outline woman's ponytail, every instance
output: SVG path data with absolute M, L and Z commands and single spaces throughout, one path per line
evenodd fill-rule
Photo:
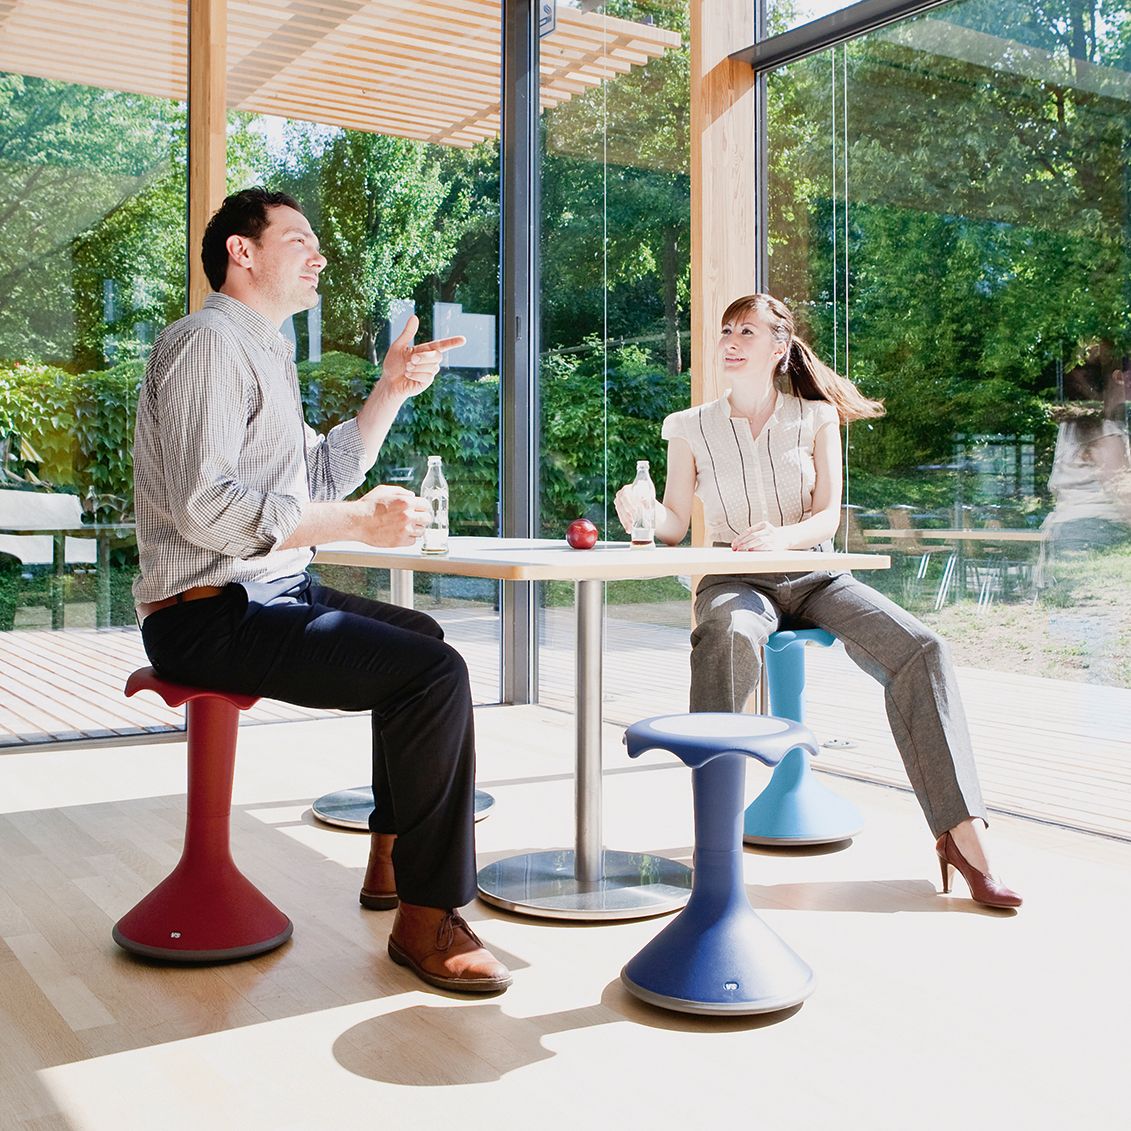
M 809 345 L 799 338 L 791 337 L 780 367 L 793 395 L 803 399 L 828 401 L 835 407 L 842 423 L 863 419 L 875 419 L 885 414 L 883 402 L 865 397 L 854 383 L 838 374 L 819 359 Z

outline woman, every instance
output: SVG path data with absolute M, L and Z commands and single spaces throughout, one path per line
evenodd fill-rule
M 656 513 L 656 537 L 666 544 L 679 544 L 688 529 L 694 495 L 703 502 L 708 541 L 741 551 L 828 550 L 840 520 L 842 486 L 840 422 L 882 416 L 882 404 L 864 398 L 852 383 L 828 369 L 794 333 L 793 317 L 780 300 L 758 293 L 735 300 L 724 313 L 716 358 L 728 390 L 716 401 L 668 416 L 661 432 L 669 444 L 666 490 Z M 846 572 L 811 572 L 706 577 L 696 590 L 690 701 L 691 711 L 740 711 L 759 680 L 761 643 L 779 627 L 817 626 L 836 634 L 853 660 L 884 686 L 888 718 L 912 785 L 934 835 L 946 892 L 953 867 L 962 873 L 976 902 L 995 908 L 1019 907 L 1022 899 L 992 875 L 985 845 L 986 816 L 955 676 L 944 642 L 905 610 Z M 616 510 L 626 530 L 631 528 L 633 501 L 631 485 L 616 493 Z

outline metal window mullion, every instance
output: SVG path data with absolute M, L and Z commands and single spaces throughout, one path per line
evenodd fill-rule
M 755 290 L 760 293 L 769 291 L 768 238 L 769 209 L 768 204 L 769 176 L 768 89 L 765 73 L 757 73 L 755 83 L 755 114 L 753 148 L 754 159 L 755 255 L 754 260 Z M 755 41 L 762 41 L 767 24 L 767 0 L 757 0 L 754 23 Z
M 760 73 L 771 70 L 858 36 L 953 1 L 949 0 L 862 0 L 856 3 L 813 21 L 774 36 L 762 37 L 766 24 L 764 18 L 756 21 L 755 42 L 731 54 L 732 59 L 748 62 Z
M 759 73 L 755 81 L 754 176 L 756 245 L 755 254 L 755 287 L 757 292 L 769 292 L 768 236 L 769 212 L 768 203 L 769 181 L 769 159 L 767 74 Z
M 537 381 L 539 273 L 539 174 L 538 153 L 539 107 L 538 14 L 532 0 L 504 0 L 502 11 L 500 237 L 500 359 L 501 427 L 500 431 L 501 533 L 508 537 L 529 538 L 535 536 L 538 510 L 539 422 Z M 533 583 L 502 583 L 502 699 L 509 704 L 537 701 L 537 653 L 535 592 Z

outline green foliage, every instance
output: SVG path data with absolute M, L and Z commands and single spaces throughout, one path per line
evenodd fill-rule
M 413 490 L 419 489 L 429 455 L 441 455 L 451 490 L 450 522 L 458 534 L 492 534 L 497 532 L 499 383 L 495 375 L 471 380 L 446 371 L 437 376 L 430 390 L 409 401 L 400 412 L 384 444 L 379 459 L 367 477 L 365 488 L 384 482 L 398 482 Z M 355 414 L 379 376 L 379 368 L 356 356 L 336 352 L 325 355 L 320 363 L 305 362 L 298 367 L 305 414 L 312 427 L 323 433 Z
M 446 194 L 438 215 L 445 229 L 444 239 L 450 241 L 454 249 L 448 261 L 437 265 L 433 275 L 422 282 L 415 292 L 416 308 L 426 325 L 434 301 L 461 303 L 466 310 L 483 314 L 495 314 L 498 309 L 499 291 L 500 159 L 497 139 L 489 139 L 469 149 L 435 145 L 427 148 L 436 163 Z
M 38 457 L 38 476 L 56 485 L 72 485 L 77 452 L 75 436 L 75 377 L 63 370 L 49 365 L 36 363 L 18 363 L 10 367 L 0 367 L 0 435 L 15 437 L 29 445 Z
M 109 520 L 120 518 L 132 496 L 132 436 L 137 393 L 143 366 L 134 360 L 111 369 L 74 375 L 56 367 L 33 364 L 0 367 L 0 435 L 14 436 L 28 444 L 39 457 L 35 473 L 52 486 L 86 495 L 88 491 L 106 500 L 107 514 L 97 516 Z
M 605 5 L 608 14 L 631 20 L 645 16 L 682 36 L 684 46 L 545 112 L 542 194 L 543 215 L 542 256 L 544 287 L 541 302 L 543 342 L 548 349 L 577 346 L 588 334 L 656 343 L 655 351 L 674 375 L 687 367 L 682 337 L 687 331 L 690 272 L 690 162 L 689 7 L 680 0 L 627 1 Z
M 0 72 L 0 210 L 4 233 L 0 254 L 0 359 L 37 358 L 80 367 L 103 361 L 101 353 L 91 358 L 86 324 L 103 302 L 102 278 L 115 279 L 130 288 L 138 277 L 132 255 L 117 259 L 124 231 L 140 223 L 150 238 L 177 241 L 177 231 L 183 232 L 183 173 L 179 193 L 182 217 L 172 222 L 159 205 L 154 183 L 176 178 L 174 170 L 183 166 L 184 108 L 165 100 Z M 83 244 L 107 222 L 120 238 L 104 242 L 97 281 L 89 278 L 93 265 Z M 137 252 L 136 269 L 159 265 L 155 281 L 171 278 L 167 261 L 154 256 L 148 239 L 125 241 Z M 75 311 L 75 289 L 86 292 Z M 183 265 L 183 233 L 178 260 Z
M 290 122 L 287 129 L 291 145 L 275 171 L 277 186 L 291 192 L 308 208 L 329 263 L 322 277 L 322 325 L 327 348 L 356 352 L 376 362 L 381 331 L 395 299 L 409 296 L 422 280 L 438 271 L 453 256 L 461 222 L 468 212 L 468 200 L 460 194 L 447 194 L 436 163 L 423 143 L 377 134 L 337 131 Z
M 661 493 L 666 471 L 666 446 L 659 433 L 665 415 L 689 403 L 688 375 L 668 373 L 637 346 L 619 347 L 606 359 L 601 343 L 591 339 L 584 350 L 567 354 L 549 354 L 543 360 L 541 378 L 542 434 L 543 438 L 541 516 L 543 535 L 557 537 L 574 517 L 590 517 L 607 537 L 617 537 L 620 529 L 614 515 L 606 526 L 606 514 L 612 515 L 612 497 L 620 487 L 633 479 L 637 459 L 648 459 L 653 480 Z
M 75 472 L 76 484 L 84 493 L 91 492 L 100 499 L 96 518 L 113 521 L 132 509 L 133 485 L 132 443 L 138 391 L 144 370 L 143 362 L 134 360 L 125 362 L 111 369 L 84 373 L 75 380 L 75 438 L 78 450 Z

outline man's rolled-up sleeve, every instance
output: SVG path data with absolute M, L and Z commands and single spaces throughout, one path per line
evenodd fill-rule
M 307 474 L 311 500 L 317 501 L 341 499 L 347 496 L 362 483 L 372 461 L 368 460 L 356 418 L 351 418 L 333 428 L 324 438 L 306 424 L 307 460 Z

